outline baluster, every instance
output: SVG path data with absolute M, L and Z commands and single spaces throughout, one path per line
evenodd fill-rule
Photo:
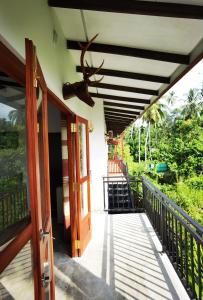
M 195 290 L 195 281 L 194 266 L 194 249 L 193 238 L 191 234 L 190 235 L 190 248 L 191 256 L 190 254 L 191 258 L 191 268 L 192 284 L 192 290 L 194 297 L 196 296 L 195 293 L 196 295 Z
M 199 242 L 197 242 L 197 253 L 198 269 L 198 289 L 199 287 L 198 295 L 198 299 L 201 300 L 202 294 L 202 263 L 201 265 L 202 258 L 201 251 L 201 247 Z

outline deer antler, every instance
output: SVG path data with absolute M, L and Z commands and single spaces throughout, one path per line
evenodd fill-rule
M 81 52 L 80 61 L 81 66 L 83 74 L 84 79 L 85 79 L 89 78 L 87 76 L 86 78 L 87 74 L 85 71 L 84 60 L 85 54 L 87 50 L 96 38 L 97 38 L 98 34 L 96 34 L 84 47 L 79 43 L 82 50 Z
M 98 73 L 101 69 L 104 63 L 104 59 L 101 64 L 96 70 L 91 71 L 90 72 L 91 68 L 88 63 L 86 59 L 85 61 L 87 66 L 89 70 L 90 71 L 86 71 L 85 69 L 84 60 L 85 54 L 88 49 L 93 42 L 97 37 L 100 34 L 96 34 L 84 47 L 79 43 L 80 46 L 82 50 L 80 58 L 80 62 L 82 70 L 84 80 L 90 81 L 89 78 L 94 75 Z M 103 78 L 102 76 L 101 80 L 99 80 L 100 82 Z

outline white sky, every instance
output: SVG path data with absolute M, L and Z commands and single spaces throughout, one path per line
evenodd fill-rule
M 166 93 L 165 97 L 167 97 L 167 94 L 173 91 L 174 91 L 177 97 L 176 103 L 174 103 L 174 108 L 179 107 L 183 104 L 183 101 L 180 101 L 185 98 L 191 88 L 201 88 L 203 83 L 203 60 L 202 60 L 191 70 L 178 82 Z

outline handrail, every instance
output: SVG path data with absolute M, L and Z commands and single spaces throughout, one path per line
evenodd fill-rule
M 148 216 L 161 241 L 163 249 L 168 255 L 189 294 L 192 299 L 203 300 L 203 282 L 202 273 L 203 263 L 202 259 L 203 255 L 203 227 L 195 221 L 183 210 L 171 200 L 148 180 L 144 177 L 142 177 L 144 204 L 145 209 Z
M 142 177 L 144 182 L 152 189 L 158 193 L 164 200 L 182 215 L 188 222 L 192 224 L 192 226 L 196 228 L 198 231 L 199 232 L 203 235 L 203 227 L 202 225 L 198 223 L 193 219 L 182 209 L 170 199 L 161 191 L 154 185 L 145 177 Z

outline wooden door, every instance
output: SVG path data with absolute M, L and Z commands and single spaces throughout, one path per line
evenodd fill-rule
M 77 225 L 78 223 L 77 230 L 78 239 L 76 242 L 76 247 L 78 250 L 78 255 L 81 256 L 87 245 L 91 237 L 91 228 L 90 195 L 90 178 L 89 155 L 89 138 L 88 125 L 88 121 L 80 117 L 76 116 L 76 163 L 77 197 Z
M 38 61 L 36 55 L 36 50 L 31 40 L 26 39 L 26 91 L 27 115 L 28 149 L 29 171 L 30 185 L 29 190 L 31 205 L 31 212 L 33 231 L 33 237 L 32 241 L 33 251 L 33 260 L 35 291 L 35 299 L 54 299 L 53 253 L 52 239 L 51 216 L 49 181 L 49 163 L 48 140 L 47 107 L 47 87 Z

